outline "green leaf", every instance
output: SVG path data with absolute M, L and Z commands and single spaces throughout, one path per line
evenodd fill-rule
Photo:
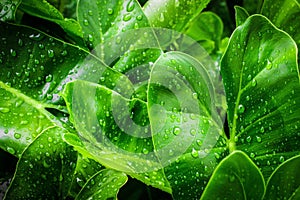
M 175 30 L 179 32 L 185 31 L 185 30 L 190 24 L 206 6 L 211 0 L 197 0 L 193 1 L 183 0 L 162 0 L 164 1 L 149 0 L 143 7 L 145 13 L 151 25 L 155 27 L 159 27 L 171 29 Z
M 76 197 L 75 200 L 78 199 L 78 200 L 85 199 L 111 199 L 109 198 L 117 199 L 117 195 L 118 191 L 127 181 L 127 177 L 125 173 L 109 169 L 103 169 L 91 177 L 80 192 Z
M 279 0 L 275 2 L 271 0 L 265 0 L 262 8 L 261 13 L 271 20 L 270 21 L 274 23 L 276 26 L 290 34 L 293 39 L 294 39 L 298 46 L 298 49 L 300 46 L 300 35 L 299 31 L 300 27 L 300 24 L 295 22 L 300 21 L 300 4 L 298 0 Z
M 188 55 L 178 52 L 168 52 L 158 59 L 152 68 L 149 82 L 148 97 L 148 107 L 153 141 L 157 156 L 164 169 L 165 174 L 172 188 L 172 194 L 175 199 L 194 199 L 199 198 L 209 177 L 220 160 L 227 154 L 225 144 L 226 144 L 225 137 L 221 129 L 222 123 L 216 111 L 215 96 L 213 85 L 207 72 L 201 63 Z
M 201 200 L 220 199 L 262 199 L 265 191 L 265 185 L 263 177 L 257 166 L 256 166 L 246 154 L 240 151 L 235 151 L 220 162 L 209 181 L 202 196 L 201 195 Z
M 234 7 L 235 11 L 235 14 L 236 26 L 242 25 L 247 19 L 249 16 L 248 12 L 247 11 L 247 10 L 242 7 L 238 6 L 236 6 Z
M 222 59 L 221 64 L 221 71 L 227 97 L 228 107 L 228 118 L 230 129 L 230 140 L 229 145 L 230 151 L 237 149 L 245 151 L 257 165 L 261 168 L 263 175 L 267 178 L 278 165 L 285 160 L 299 153 L 299 149 L 300 107 L 300 95 L 299 75 L 297 63 L 297 49 L 296 45 L 289 35 L 273 26 L 268 19 L 260 15 L 254 15 L 245 20 L 247 21 L 236 29 L 231 37 L 227 50 Z
M 291 158 L 286 161 L 279 166 L 272 174 L 269 180 L 268 180 L 266 193 L 264 197 L 264 199 L 289 199 L 294 200 L 299 199 L 300 195 L 300 175 L 299 171 L 300 163 L 300 156 L 298 155 L 296 156 Z
M 39 134 L 49 127 L 54 125 L 56 123 L 60 124 L 57 119 L 54 119 L 52 115 L 43 108 L 43 105 L 28 97 L 16 90 L 6 85 L 0 81 L 0 94 L 2 98 L 0 100 L 0 148 L 18 157 L 19 157 L 23 151 L 35 138 Z
M 214 45 L 217 50 L 219 49 L 221 40 L 221 37 L 223 33 L 223 25 L 222 21 L 217 15 L 212 12 L 204 12 L 195 18 L 195 19 L 188 29 L 185 33 L 197 41 L 213 41 L 215 45 Z
M 3 21 L 11 21 L 15 20 L 15 17 L 16 11 L 18 7 L 21 2 L 21 0 L 14 0 L 10 1 L 4 1 L 0 2 L 0 20 Z
M 68 109 L 71 115 L 72 121 L 81 138 L 77 138 L 71 135 L 66 135 L 64 139 L 78 150 L 82 154 L 99 162 L 104 166 L 125 172 L 136 178 L 161 189 L 165 191 L 170 191 L 169 187 L 161 170 L 161 166 L 154 153 L 147 113 L 147 108 L 145 102 L 137 99 L 127 99 L 119 94 L 101 85 L 80 80 L 76 80 L 67 84 L 62 94 L 67 104 Z
M 72 147 L 66 144 L 61 137 L 66 131 L 58 127 L 54 126 L 43 131 L 26 149 L 18 162 L 16 171 L 13 179 L 5 196 L 5 199 L 64 199 L 68 194 L 71 184 L 77 158 L 77 154 Z
M 74 40 L 78 43 L 82 40 L 83 36 L 81 27 L 77 21 L 73 19 L 64 18 L 62 14 L 53 6 L 45 0 L 38 1 L 26 0 L 22 0 L 22 1 L 19 7 L 21 10 L 33 16 L 48 20 L 57 24 L 62 27 L 65 32 Z

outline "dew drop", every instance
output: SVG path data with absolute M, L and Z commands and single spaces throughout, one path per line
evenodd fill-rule
M 93 14 L 92 10 L 89 10 L 88 13 L 88 15 L 92 16 Z
M 160 22 L 164 22 L 165 18 L 164 20 L 164 15 L 165 14 L 161 13 L 159 19 Z
M 142 15 L 139 15 L 135 18 L 139 21 L 141 21 L 143 17 Z
M 128 13 L 124 15 L 123 20 L 127 22 L 128 21 L 131 19 L 131 14 Z
M 198 151 L 193 148 L 191 152 L 192 157 L 197 158 L 199 156 Z
M 85 19 L 84 18 L 83 23 L 86 27 L 87 25 L 88 27 L 89 23 L 87 19 Z
M 252 151 L 250 154 L 251 159 L 252 158 L 256 157 L 255 156 L 255 155 Z
M 21 48 L 23 46 L 23 42 L 22 39 L 18 39 L 18 44 Z
M 193 137 L 194 136 L 196 135 L 196 129 L 192 128 L 190 131 L 190 133 Z
M 280 156 L 279 160 L 281 163 L 285 161 L 284 157 L 282 156 Z
M 10 109 L 5 107 L 0 107 L 0 112 L 2 113 L 6 113 L 10 112 Z
M 11 147 L 7 147 L 7 152 L 8 152 L 13 155 L 16 153 L 15 149 Z
M 144 153 L 142 154 L 148 154 L 149 153 L 148 149 L 144 148 L 143 148 L 142 152 Z
M 88 36 L 88 40 L 91 42 L 95 41 L 94 40 L 93 36 L 90 34 Z
M 261 143 L 260 142 L 262 141 L 261 137 L 257 136 L 256 137 L 257 142 Z
M 14 49 L 10 49 L 10 52 L 11 56 L 16 57 L 16 51 Z
M 241 103 L 238 107 L 238 112 L 241 114 L 245 112 L 245 108 Z
M 48 137 L 48 142 L 52 143 L 53 141 L 52 137 Z
M 272 68 L 272 63 L 268 60 L 267 59 L 267 64 L 266 69 L 269 70 Z
M 54 51 L 51 49 L 50 49 L 47 51 L 48 55 L 49 58 L 53 58 L 54 56 Z
M 17 133 L 15 133 L 14 136 L 15 139 L 20 139 L 21 138 L 21 134 Z
M 260 130 L 261 133 L 264 133 L 265 131 L 264 127 L 261 127 Z
M 175 135 L 179 135 L 181 131 L 182 130 L 178 127 L 175 127 L 173 130 L 173 134 Z
M 257 82 L 254 78 L 251 83 L 251 84 L 254 88 L 257 84 Z
M 133 0 L 130 0 L 126 7 L 126 10 L 129 12 L 133 11 L 134 9 L 135 4 L 134 4 Z
M 53 77 L 52 74 L 50 74 L 46 76 L 45 81 L 47 82 L 51 82 Z
M 251 136 L 248 136 L 246 139 L 247 142 L 250 143 L 252 139 Z
M 113 14 L 113 9 L 109 8 L 108 7 L 107 12 L 110 16 L 111 15 Z

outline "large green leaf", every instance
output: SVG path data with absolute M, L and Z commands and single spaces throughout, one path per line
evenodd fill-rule
M 149 83 L 148 96 L 148 108 L 154 146 L 158 157 L 164 169 L 165 174 L 171 186 L 174 199 L 190 199 L 199 198 L 208 180 L 219 161 L 226 155 L 225 138 L 226 138 L 221 129 L 222 123 L 216 111 L 215 98 L 215 94 L 212 83 L 208 74 L 203 65 L 193 58 L 183 53 L 175 52 L 168 52 L 159 58 L 154 65 L 152 69 Z
M 103 169 L 90 178 L 78 195 L 77 195 L 75 199 L 77 200 L 86 199 L 112 199 L 110 198 L 116 199 L 119 189 L 126 183 L 127 179 L 127 177 L 125 173 L 109 169 Z
M 81 27 L 77 21 L 73 19 L 64 18 L 62 14 L 53 6 L 45 0 L 31 1 L 33 0 L 22 0 L 20 5 L 19 8 L 23 11 L 33 16 L 35 16 L 55 23 L 62 27 L 65 32 L 75 41 L 80 44 L 83 37 L 82 31 Z
M 72 147 L 65 143 L 62 139 L 62 135 L 66 131 L 58 127 L 54 126 L 46 129 L 27 147 L 17 164 L 17 169 L 14 177 L 5 196 L 5 199 L 64 199 L 68 194 L 71 184 L 77 157 L 77 152 L 74 151 Z
M 299 199 L 300 195 L 300 173 L 299 169 L 300 165 L 300 156 L 298 155 L 281 164 L 272 174 L 269 180 L 268 179 L 266 194 L 264 198 L 265 199 L 289 199 L 294 200 Z
M 175 30 L 181 32 L 185 30 L 189 25 L 198 15 L 206 6 L 211 0 L 197 0 L 193 1 L 183 0 L 165 0 L 159 1 L 153 0 L 149 0 L 143 7 L 145 14 L 150 22 L 152 26 L 166 28 Z
M 273 26 L 268 19 L 260 15 L 255 15 L 250 17 L 240 26 L 236 29 L 231 37 L 228 48 L 222 59 L 221 66 L 221 70 L 227 98 L 228 106 L 228 118 L 230 129 L 230 140 L 229 145 L 230 151 L 237 149 L 245 151 L 255 162 L 261 169 L 264 176 L 268 177 L 275 168 L 283 161 L 299 153 L 299 147 L 300 109 L 299 105 L 300 101 L 300 96 L 299 73 L 297 63 L 297 48 L 295 43 L 289 35 Z
M 201 200 L 220 199 L 250 199 L 255 200 L 262 199 L 265 191 L 265 185 L 263 177 L 257 166 L 256 166 L 246 154 L 240 151 L 235 151 L 220 162 L 213 174 L 202 196 L 201 195 Z
M 298 45 L 298 49 L 300 46 L 300 35 L 299 31 L 300 27 L 300 23 L 296 23 L 300 20 L 300 5 L 298 0 L 278 0 L 275 2 L 271 0 L 265 0 L 262 8 L 261 13 L 270 19 L 276 26 L 290 34 Z

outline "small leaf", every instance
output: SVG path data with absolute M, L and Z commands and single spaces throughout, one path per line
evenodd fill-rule
M 92 176 L 84 186 L 80 192 L 76 197 L 75 200 L 88 199 L 109 199 L 111 198 L 116 199 L 118 191 L 127 181 L 127 177 L 125 173 L 109 169 L 103 169 Z
M 248 12 L 247 11 L 247 10 L 242 7 L 238 6 L 236 6 L 234 7 L 235 11 L 235 14 L 236 26 L 242 25 L 246 20 L 249 16 Z
M 263 177 L 257 166 L 256 166 L 246 154 L 240 151 L 235 151 L 227 157 L 221 161 L 215 170 L 211 178 L 202 195 L 201 200 L 222 199 L 236 199 L 243 200 L 250 199 L 255 200 L 262 199 L 265 189 L 265 185 Z
M 68 194 L 71 184 L 77 158 L 77 154 L 72 147 L 63 142 L 61 135 L 66 131 L 58 127 L 50 127 L 43 131 L 25 150 L 17 164 L 17 169 L 14 177 L 5 196 L 5 199 L 55 199 L 64 199 Z
M 292 157 L 283 163 L 277 168 L 275 170 L 272 174 L 269 180 L 268 180 L 266 193 L 264 197 L 264 199 L 289 199 L 294 200 L 299 199 L 300 195 L 300 173 L 299 169 L 300 165 L 300 155 Z

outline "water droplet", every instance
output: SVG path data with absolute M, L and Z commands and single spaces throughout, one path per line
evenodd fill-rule
M 238 111 L 241 115 L 243 112 L 244 114 L 245 108 L 241 103 L 238 107 Z
M 7 147 L 7 152 L 8 152 L 13 155 L 16 153 L 15 149 L 11 147 Z
M 196 135 L 196 129 L 192 128 L 190 131 L 190 134 L 194 136 Z
M 92 16 L 93 14 L 92 10 L 89 10 L 88 13 L 88 15 Z
M 142 15 L 139 15 L 135 18 L 139 21 L 141 21 L 143 17 Z
M 23 120 L 19 123 L 22 125 L 25 125 L 29 123 L 27 120 Z
M 142 154 L 148 154 L 149 153 L 148 149 L 144 148 L 143 148 L 142 152 L 144 153 Z
M 159 19 L 159 21 L 164 22 L 165 18 L 164 20 L 164 15 L 165 14 L 161 13 Z
M 64 49 L 61 53 L 62 56 L 66 56 L 67 55 L 67 51 L 65 50 Z
M 261 127 L 260 130 L 261 133 L 264 133 L 265 131 L 264 127 Z
M 52 74 L 50 74 L 46 76 L 45 81 L 47 82 L 51 82 L 53 77 Z
M 49 143 L 53 142 L 53 141 L 52 137 L 48 137 L 48 142 L 51 142 Z
M 266 69 L 269 70 L 272 68 L 272 63 L 268 60 L 267 59 L 267 64 Z
M 23 46 L 23 42 L 22 39 L 18 39 L 18 44 L 21 48 Z
M 88 40 L 91 42 L 95 41 L 94 40 L 93 36 L 90 34 L 88 36 Z
M 197 99 L 198 98 L 198 94 L 197 93 L 193 93 L 192 95 L 194 99 Z
M 198 151 L 193 148 L 191 152 L 192 157 L 197 158 L 199 156 Z
M 250 154 L 251 159 L 252 158 L 256 157 L 255 156 L 255 155 L 252 151 Z
M 251 83 L 251 84 L 254 88 L 257 84 L 257 82 L 254 78 Z
M 39 33 L 35 34 L 32 34 L 28 37 L 33 40 L 38 41 L 42 40 L 44 36 Z
M 6 113 L 10 112 L 10 109 L 5 107 L 0 107 L 0 112 L 2 113 Z
M 89 24 L 88 20 L 86 19 L 84 19 L 83 22 L 84 25 L 88 26 Z
M 279 160 L 281 163 L 285 161 L 284 157 L 282 156 L 280 156 Z
M 250 143 L 252 139 L 251 136 L 248 136 L 246 139 L 247 142 Z
M 123 20 L 125 21 L 129 21 L 131 18 L 131 14 L 128 13 L 124 15 Z
M 113 14 L 113 9 L 109 8 L 108 7 L 107 12 L 110 16 L 111 15 Z
M 261 143 L 260 142 L 262 141 L 261 137 L 257 136 L 256 137 L 257 142 Z
M 179 135 L 181 131 L 182 130 L 178 127 L 175 127 L 173 130 L 173 134 L 175 135 Z
M 20 139 L 21 138 L 21 134 L 17 133 L 14 134 L 15 139 Z
M 134 10 L 134 7 L 135 5 L 133 0 L 130 0 L 128 4 L 127 5 L 126 9 L 129 13 L 130 12 Z
M 54 56 L 54 51 L 51 49 L 50 49 L 47 51 L 48 55 L 49 58 L 53 58 Z
M 14 49 L 10 49 L 10 52 L 11 56 L 16 57 L 16 51 Z

